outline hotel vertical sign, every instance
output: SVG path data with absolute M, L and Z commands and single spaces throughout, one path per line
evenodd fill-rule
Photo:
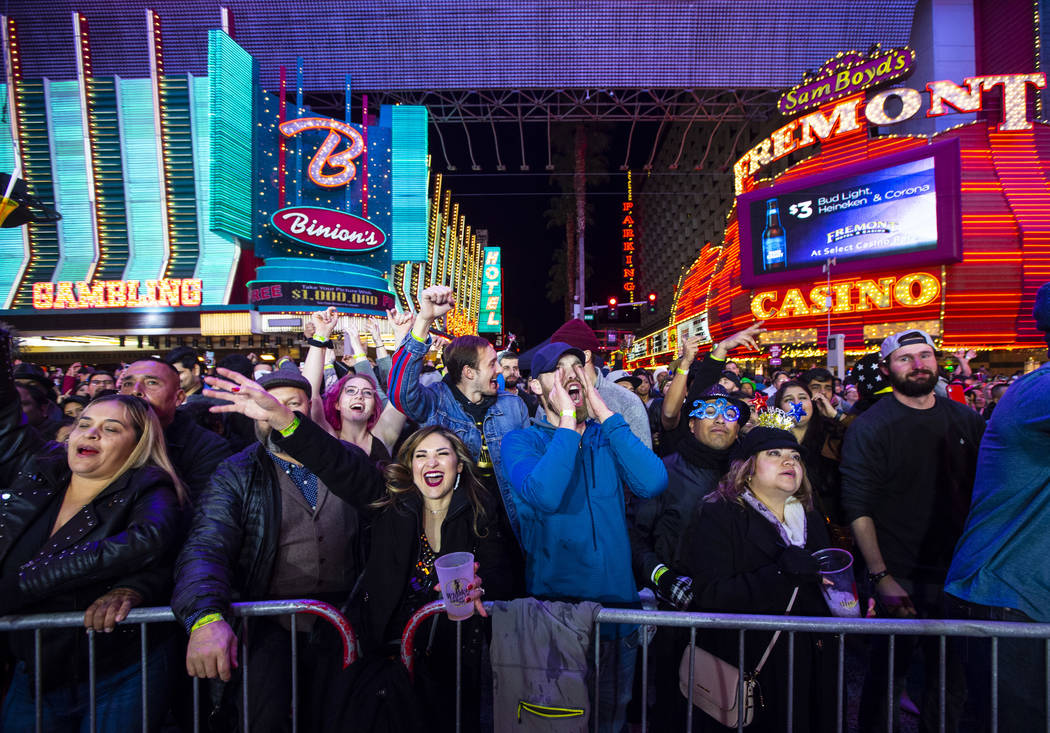
M 503 332 L 502 321 L 502 303 L 501 284 L 502 276 L 500 247 L 484 247 L 484 265 L 482 274 L 481 305 L 478 326 L 478 333 L 499 333 Z

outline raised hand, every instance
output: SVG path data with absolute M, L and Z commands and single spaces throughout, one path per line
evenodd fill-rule
M 560 420 L 561 413 L 571 411 L 575 414 L 576 408 L 564 385 L 565 374 L 562 368 L 559 367 L 554 374 L 554 383 L 550 391 L 550 398 L 551 406 L 558 414 Z
M 232 370 L 219 368 L 220 377 L 205 377 L 204 380 L 208 385 L 204 393 L 229 401 L 224 404 L 215 405 L 209 408 L 212 413 L 237 412 L 255 420 L 268 422 L 271 427 L 279 431 L 287 428 L 293 423 L 295 416 L 291 410 L 257 383 Z
M 584 398 L 590 415 L 601 422 L 602 422 L 613 414 L 607 406 L 597 390 L 596 381 L 593 377 L 589 378 L 586 370 L 581 366 L 578 365 L 573 367 L 576 376 L 584 386 Z
M 701 341 L 701 337 L 697 336 L 689 336 L 682 343 L 682 357 L 683 365 L 691 364 L 695 360 Z
M 758 336 L 767 330 L 763 328 L 764 320 L 757 321 L 747 328 L 732 335 L 720 344 L 727 352 L 733 348 L 739 346 L 747 346 L 749 350 L 757 351 L 761 351 L 757 341 Z
M 374 319 L 368 319 L 366 323 L 366 328 L 373 342 L 373 345 L 378 349 L 384 348 L 384 343 L 378 321 Z
M 337 309 L 333 306 L 321 311 L 316 311 L 311 314 L 310 318 L 314 328 L 316 336 L 321 340 L 328 340 L 335 329 L 339 319 Z
M 435 285 L 425 289 L 421 295 L 419 316 L 431 322 L 444 315 L 455 307 L 456 302 L 455 293 L 449 286 Z
M 388 322 L 391 326 L 393 330 L 395 338 L 395 344 L 400 345 L 407 334 L 411 331 L 416 315 L 414 311 L 408 310 L 402 313 L 398 313 L 394 310 L 387 310 L 387 316 Z
M 821 414 L 828 418 L 835 418 L 837 415 L 837 410 L 828 400 L 826 396 L 821 392 L 814 392 L 812 399 L 814 406 L 819 410 Z
M 360 336 L 360 332 L 357 326 L 352 322 L 348 321 L 344 327 L 344 352 L 352 356 L 365 353 L 365 349 Z

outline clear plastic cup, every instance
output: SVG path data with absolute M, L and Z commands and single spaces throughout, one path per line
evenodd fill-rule
M 448 617 L 453 620 L 463 620 L 471 617 L 474 612 L 474 605 L 467 587 L 472 581 L 474 577 L 474 555 L 469 552 L 456 552 L 440 556 L 434 562 L 435 567 L 441 587 L 442 596 L 445 602 Z
M 859 597 L 852 569 L 853 557 L 848 551 L 838 548 L 827 548 L 813 552 L 813 557 L 820 563 L 822 583 L 821 589 L 829 609 L 833 616 L 848 618 L 860 617 Z

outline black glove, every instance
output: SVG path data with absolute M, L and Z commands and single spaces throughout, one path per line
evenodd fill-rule
M 814 583 L 819 582 L 819 577 L 820 566 L 817 560 L 803 548 L 791 545 L 784 549 L 778 558 L 777 563 L 781 573 L 797 584 L 804 583 Z
M 690 577 L 679 576 L 670 571 L 665 571 L 660 577 L 657 586 L 658 596 L 677 610 L 682 611 L 686 610 L 692 602 L 694 594 L 692 587 L 693 582 Z

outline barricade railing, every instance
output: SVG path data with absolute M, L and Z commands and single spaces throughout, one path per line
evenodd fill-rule
M 343 668 L 356 661 L 359 651 L 357 639 L 348 621 L 335 607 L 323 602 L 311 600 L 283 600 L 236 603 L 231 605 L 230 615 L 244 619 L 259 617 L 290 616 L 290 630 L 292 731 L 298 731 L 298 653 L 297 614 L 308 614 L 320 617 L 334 626 L 343 642 Z M 34 631 L 34 670 L 35 730 L 40 733 L 43 729 L 42 630 L 84 628 L 84 612 L 57 613 L 0 617 L 0 632 Z M 148 625 L 177 621 L 169 607 L 134 608 L 120 625 L 140 625 L 140 644 L 142 731 L 149 731 L 148 676 Z M 89 730 L 94 733 L 97 724 L 96 691 L 95 630 L 86 628 L 88 643 L 88 670 Z M 250 730 L 248 673 L 249 659 L 243 628 L 240 637 L 240 672 L 244 681 L 241 685 L 244 731 Z M 201 731 L 200 710 L 200 679 L 193 678 L 193 725 L 195 733 Z
M 888 636 L 887 730 L 892 733 L 894 722 L 894 668 L 895 640 L 897 636 L 939 637 L 937 669 L 939 687 L 938 730 L 946 731 L 946 639 L 961 637 L 989 638 L 991 646 L 989 731 L 998 732 L 998 641 L 1002 638 L 1043 640 L 1046 657 L 1046 675 L 1050 681 L 1050 624 L 970 620 L 950 620 L 766 616 L 601 608 L 596 617 L 593 639 L 600 638 L 601 624 L 621 624 L 689 629 L 689 645 L 695 649 L 697 630 L 729 630 L 738 632 L 738 700 L 744 700 L 745 668 L 745 633 L 780 630 L 786 632 L 788 645 L 787 718 L 783 731 L 794 733 L 793 713 L 795 633 L 816 633 L 837 637 L 836 692 L 836 730 L 845 731 L 845 639 L 847 635 Z M 413 671 L 413 637 L 422 620 L 444 611 L 444 601 L 438 600 L 425 605 L 407 622 L 402 640 L 402 660 L 409 672 Z M 648 689 L 649 649 L 643 632 L 641 647 L 642 663 L 641 730 L 648 730 Z M 594 732 L 599 730 L 598 680 L 601 673 L 599 644 L 594 643 L 594 684 L 592 713 Z M 456 683 L 456 730 L 460 730 L 461 665 L 460 626 L 457 622 Z M 1045 700 L 1048 716 L 1040 725 L 1050 733 L 1050 685 L 1046 686 Z M 685 727 L 687 733 L 692 730 L 694 706 L 687 703 Z M 690 652 L 688 689 L 693 690 L 693 658 Z M 737 730 L 744 730 L 744 715 L 739 715 Z M 1038 721 L 1032 721 L 1031 730 L 1037 730 Z M 491 610 L 493 602 L 485 602 L 485 607 Z

